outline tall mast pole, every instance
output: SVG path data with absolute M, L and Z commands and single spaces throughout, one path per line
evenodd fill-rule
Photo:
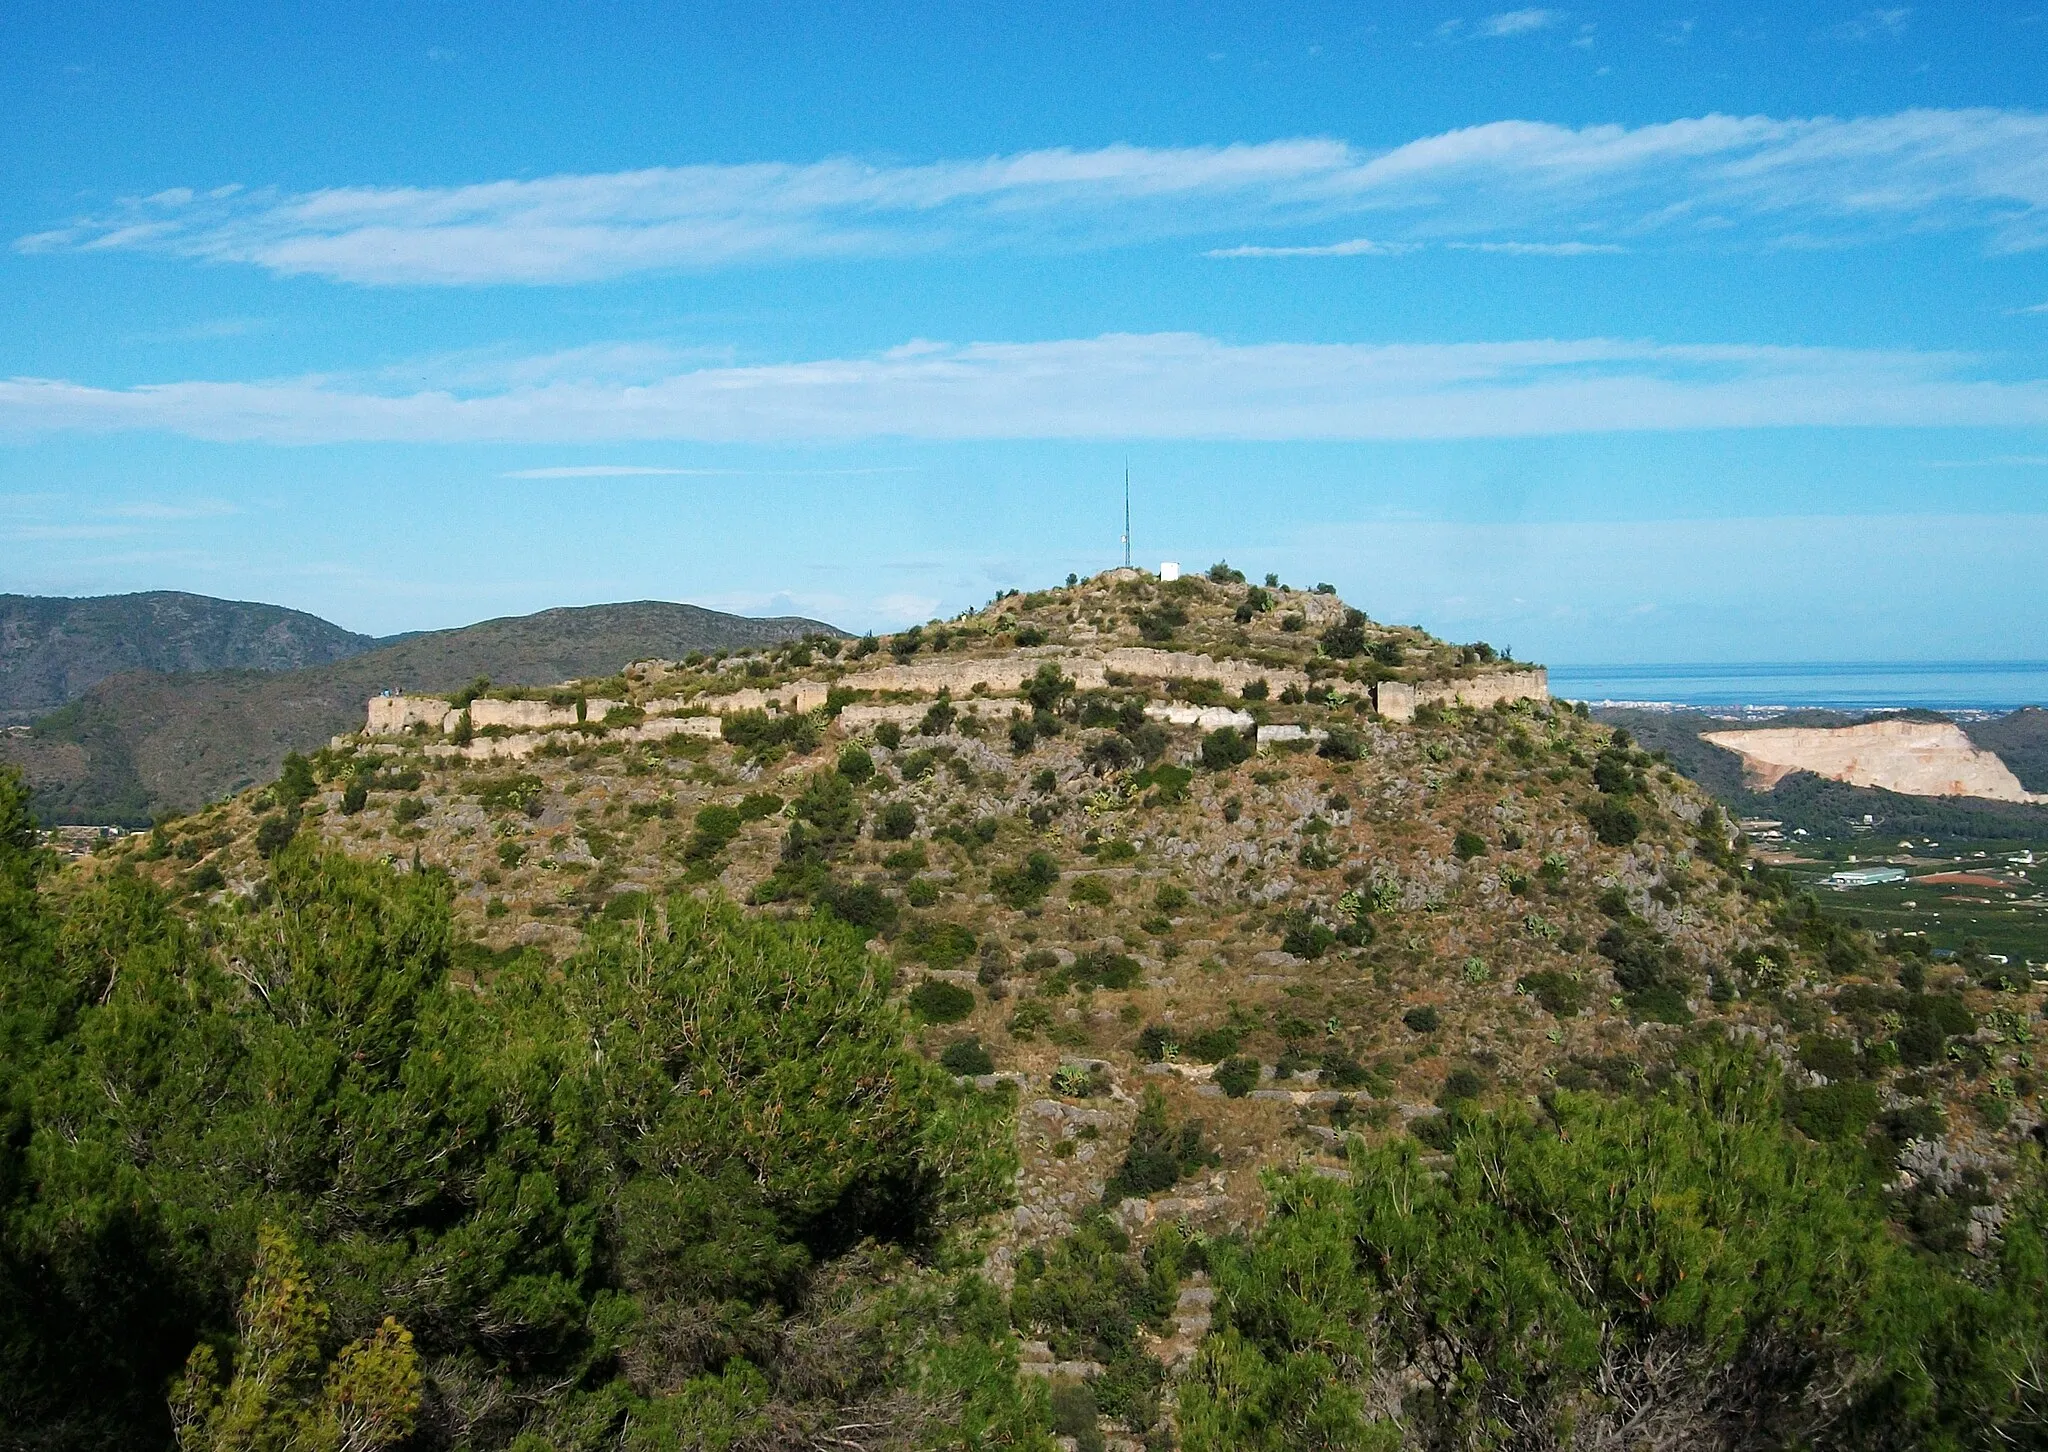
M 1131 565 L 1130 493 L 1129 486 L 1129 470 L 1127 462 L 1124 480 L 1124 529 L 1122 539 L 1124 547 L 1124 566 L 1127 570 Z

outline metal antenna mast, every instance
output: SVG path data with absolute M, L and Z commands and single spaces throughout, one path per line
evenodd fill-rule
M 1129 468 L 1127 462 L 1124 479 L 1124 528 L 1122 539 L 1124 550 L 1124 566 L 1127 570 L 1131 565 L 1130 494 L 1129 485 Z

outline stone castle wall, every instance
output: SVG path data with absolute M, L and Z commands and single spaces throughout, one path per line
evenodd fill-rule
M 1462 705 L 1482 710 L 1500 702 L 1548 701 L 1547 670 L 1539 668 L 1494 671 L 1463 679 L 1445 679 L 1416 682 L 1382 681 L 1374 688 L 1375 709 L 1383 718 L 1394 721 L 1413 721 L 1417 707 Z
M 959 709 L 976 712 L 984 704 L 1000 715 L 1019 708 L 1012 700 L 999 705 L 968 694 L 976 690 L 1013 696 L 1043 662 L 1052 662 L 1082 689 L 1102 688 L 1111 675 L 1151 680 L 1204 679 L 1238 692 L 1254 681 L 1265 681 L 1272 693 L 1309 683 L 1303 673 L 1184 652 L 1122 647 L 1091 655 L 1043 649 L 995 659 L 888 665 L 848 675 L 842 683 L 859 689 L 960 695 Z M 829 690 L 825 682 L 799 681 L 778 688 L 741 690 L 721 695 L 661 698 L 643 703 L 649 720 L 609 732 L 607 740 L 654 741 L 678 734 L 720 738 L 723 713 L 762 710 L 803 713 L 823 708 Z M 1373 692 L 1375 709 L 1389 721 L 1410 721 L 1422 705 L 1488 707 L 1498 702 L 1548 700 L 1547 673 L 1540 668 L 1493 671 L 1463 679 L 1378 683 Z M 578 724 L 576 709 L 543 701 L 479 698 L 468 707 L 472 729 L 506 728 L 515 734 L 428 746 L 429 754 L 475 760 L 514 759 L 533 754 L 555 732 Z M 396 736 L 421 725 L 445 734 L 457 730 L 462 714 L 440 697 L 392 695 L 368 699 L 365 735 Z M 929 708 L 928 700 L 848 704 L 836 717 L 841 730 L 854 734 L 886 723 L 913 729 Z M 1146 706 L 1147 717 L 1206 731 L 1223 727 L 1247 729 L 1254 719 L 1241 709 L 1157 703 Z M 1260 729 L 1261 742 L 1320 737 L 1318 732 L 1271 726 Z M 586 701 L 586 720 L 597 722 L 623 702 L 594 698 Z M 1330 599 L 1306 594 L 1302 602 Z

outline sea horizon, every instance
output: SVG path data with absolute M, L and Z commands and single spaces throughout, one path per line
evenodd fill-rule
M 1597 705 L 1723 708 L 1758 711 L 1777 709 L 1832 709 L 1862 711 L 1920 709 L 1950 712 L 2006 712 L 2025 706 L 2048 706 L 2048 661 L 1840 661 L 1834 662 L 1677 662 L 1617 664 L 1561 664 L 1548 667 L 1552 695 Z

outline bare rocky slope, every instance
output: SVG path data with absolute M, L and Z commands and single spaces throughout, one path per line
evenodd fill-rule
M 1807 771 L 1829 779 L 1911 795 L 1969 797 L 2008 802 L 2048 803 L 2048 795 L 2029 793 L 1995 753 L 1979 748 L 1953 721 L 1892 718 L 1839 727 L 1735 730 L 1706 733 L 1701 739 L 1743 757 L 1746 778 L 1755 789 L 1768 790 L 1794 771 Z
M 268 604 L 223 600 L 171 590 L 121 595 L 77 598 L 0 595 L 0 725 L 27 723 L 79 698 L 98 682 L 128 672 L 188 673 L 225 670 L 290 671 L 334 662 L 378 647 L 376 638 L 351 632 L 313 615 Z
M 244 794 L 104 857 L 196 893 L 258 890 L 265 853 L 301 829 L 361 854 L 448 873 L 462 921 L 494 954 L 567 954 L 591 917 L 658 913 L 668 893 L 724 894 L 775 914 L 826 909 L 868 928 L 920 1022 L 923 1050 L 1014 1102 L 1021 1176 L 989 1265 L 998 1277 L 1105 1201 L 1125 1227 L 1243 1225 L 1259 1214 L 1261 1170 L 1299 1164 L 1342 1177 L 1347 1143 L 1429 1128 L 1447 1103 L 1521 1101 L 1552 1087 L 1656 1083 L 1691 1036 L 1711 1028 L 1764 1044 L 1798 1071 L 1802 1126 L 1822 1137 L 1892 1126 L 1931 1219 L 1962 1237 L 1983 1233 L 1950 1196 L 1962 1174 L 1989 1201 L 2012 1143 L 2039 1124 L 2027 1025 L 2039 1015 L 2037 986 L 1987 963 L 1929 964 L 1907 939 L 1878 944 L 1780 896 L 1704 791 L 1612 729 L 1546 699 L 1425 707 L 1401 723 L 1373 706 L 1435 681 L 1488 690 L 1510 672 L 1492 653 L 1369 621 L 1331 596 L 1249 586 L 1221 570 L 1173 584 L 1126 571 L 1019 597 L 879 642 L 823 638 L 654 661 L 609 679 L 541 680 L 520 696 L 564 713 L 519 760 L 485 759 L 484 745 L 521 734 L 461 696 L 427 722 L 320 751 L 297 784 Z M 1146 1104 L 1196 1148 L 1161 1183 L 1130 1177 Z M 464 970 L 488 992 L 489 955 Z M 649 732 L 657 720 L 716 724 Z
M 161 813 L 187 811 L 274 775 L 286 752 L 314 750 L 334 735 L 361 726 L 364 698 L 385 689 L 454 690 L 478 677 L 542 682 L 611 671 L 636 658 L 774 643 L 810 633 L 835 633 L 828 624 L 795 617 L 755 619 L 667 601 L 631 603 L 552 610 L 402 638 L 395 643 L 312 668 L 272 673 L 244 670 L 171 675 L 141 670 L 105 679 L 62 710 L 38 721 L 30 735 L 0 737 L 0 759 L 20 764 L 35 790 L 36 812 L 46 822 L 145 824 Z

